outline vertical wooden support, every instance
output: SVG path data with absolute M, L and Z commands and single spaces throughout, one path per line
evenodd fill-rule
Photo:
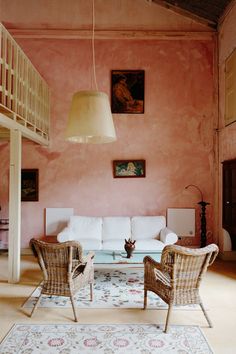
M 236 51 L 235 49 L 227 59 L 226 58 L 225 65 L 225 124 L 227 125 L 235 121 L 236 117 L 236 81 L 235 77 L 236 69 Z
M 3 31 L 2 36 L 2 104 L 5 105 L 6 105 L 6 61 L 7 43 L 7 38 L 5 33 Z
M 8 283 L 17 283 L 20 279 L 20 250 L 21 228 L 21 146 L 22 142 L 21 137 L 21 132 L 17 130 L 10 130 L 10 179 L 9 202 L 9 251 L 8 264 L 9 268 L 8 277 Z
M 2 49 L 3 35 L 2 31 L 3 33 L 2 27 L 0 22 L 0 73 L 2 73 L 3 68 L 3 63 L 2 56 L 3 56 Z M 3 85 L 2 80 L 2 74 L 0 76 L 0 104 L 2 101 L 2 83 Z
M 13 111 L 16 113 L 18 113 L 19 108 L 18 93 L 19 86 L 18 71 L 19 50 L 16 46 L 14 49 L 14 53 L 13 70 Z

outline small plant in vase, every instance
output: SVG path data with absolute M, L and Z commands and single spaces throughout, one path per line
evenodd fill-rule
M 135 244 L 136 240 L 133 241 L 129 238 L 127 241 L 125 238 L 125 243 L 124 247 L 126 252 L 127 252 L 127 258 L 131 258 L 132 256 L 132 254 L 135 248 Z

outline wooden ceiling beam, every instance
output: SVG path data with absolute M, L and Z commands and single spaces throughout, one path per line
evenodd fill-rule
M 95 39 L 98 40 L 114 39 L 131 40 L 153 40 L 157 39 L 172 40 L 180 39 L 185 40 L 185 39 L 204 40 L 211 40 L 215 35 L 215 31 L 209 29 L 209 31 L 167 31 L 145 30 L 95 30 Z M 83 30 L 55 29 L 12 29 L 8 29 L 8 30 L 14 38 L 26 38 L 49 39 L 91 39 L 91 31 L 87 30 Z
M 30 129 L 16 121 L 16 118 L 12 119 L 8 116 L 7 115 L 0 112 L 0 126 L 5 127 L 3 128 L 14 130 L 18 130 L 21 132 L 22 136 L 41 145 L 47 146 L 49 145 L 49 141 L 43 136 L 39 134 L 34 131 L 31 131 Z
M 173 12 L 177 13 L 181 15 L 189 18 L 197 22 L 208 26 L 215 29 L 217 28 L 217 22 L 213 21 L 197 15 L 179 6 L 170 4 L 168 1 L 162 0 L 152 0 L 152 2 Z
M 230 13 L 232 9 L 235 5 L 236 4 L 236 0 L 232 0 L 226 7 L 224 11 L 220 17 L 218 21 L 218 31 L 219 29 L 223 23 L 228 14 Z

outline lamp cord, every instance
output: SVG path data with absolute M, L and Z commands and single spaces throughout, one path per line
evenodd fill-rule
M 92 53 L 93 71 L 93 75 L 95 87 L 96 91 L 98 91 L 98 88 L 96 74 L 96 68 L 95 51 L 95 4 L 95 0 L 92 0 Z

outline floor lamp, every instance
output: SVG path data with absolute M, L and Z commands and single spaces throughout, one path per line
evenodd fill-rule
M 193 187 L 193 188 L 197 189 L 201 196 L 201 201 L 198 202 L 198 206 L 199 204 L 201 208 L 201 215 L 200 213 L 201 221 L 201 233 L 200 237 L 201 241 L 201 247 L 205 247 L 206 245 L 207 238 L 206 235 L 206 206 L 210 204 L 210 203 L 203 200 L 203 194 L 199 187 L 198 187 L 195 185 L 191 184 L 185 187 L 185 189 L 188 189 L 189 187 Z

